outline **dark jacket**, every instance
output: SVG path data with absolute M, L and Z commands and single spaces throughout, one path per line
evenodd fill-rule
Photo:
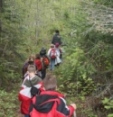
M 59 43 L 61 46 L 62 43 L 60 35 L 56 33 L 53 37 L 52 40 L 52 42 L 51 43 L 55 45 L 57 43 Z
M 42 91 L 40 95 L 35 96 L 32 101 L 32 103 L 30 111 L 30 117 L 71 117 L 74 111 L 74 108 L 71 106 L 67 106 L 65 100 L 64 101 L 64 96 L 58 92 L 54 91 Z

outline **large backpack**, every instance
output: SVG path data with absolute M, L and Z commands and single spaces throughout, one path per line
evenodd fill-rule
M 44 58 L 43 56 L 43 62 L 45 68 L 46 66 L 46 69 L 49 65 L 50 61 L 48 57 L 46 55 Z
M 45 56 L 46 54 L 46 49 L 44 48 L 42 48 L 40 52 L 40 56 Z
M 51 59 L 55 59 L 56 57 L 56 49 L 54 48 L 52 48 L 50 52 L 50 57 Z

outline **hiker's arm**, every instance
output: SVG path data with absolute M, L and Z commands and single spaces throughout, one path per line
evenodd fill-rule
M 59 43 L 61 46 L 62 44 L 62 40 L 60 36 Z
M 72 116 L 74 112 L 75 109 L 76 111 L 76 104 L 72 104 L 68 106 L 68 107 L 70 111 L 69 116 Z
M 57 108 L 58 111 L 67 116 L 72 116 L 75 109 L 72 105 L 68 106 L 66 105 L 66 101 L 62 98 L 60 98 L 60 103 Z

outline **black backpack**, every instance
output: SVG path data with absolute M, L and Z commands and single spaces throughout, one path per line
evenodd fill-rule
M 32 86 L 30 92 L 32 97 L 37 96 L 35 95 L 41 93 L 39 92 L 41 91 L 34 86 Z
M 46 49 L 44 48 L 42 48 L 40 52 L 40 56 L 42 56 L 46 55 Z
M 30 80 L 29 78 L 29 81 L 31 85 L 31 87 L 30 92 L 32 97 L 36 96 L 36 94 L 40 94 L 40 90 L 34 86 L 33 85 Z

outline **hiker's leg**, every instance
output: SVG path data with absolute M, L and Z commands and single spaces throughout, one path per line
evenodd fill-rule
M 58 67 L 60 64 L 61 63 L 58 63 L 54 66 Z
M 44 70 L 44 79 L 46 76 L 46 67 Z
M 42 79 L 44 79 L 46 75 L 46 69 L 43 69 L 41 73 L 42 73 Z
M 50 61 L 50 65 L 49 66 L 50 70 L 53 70 L 51 68 L 52 64 L 51 63 L 51 59 Z
M 24 117 L 31 117 L 28 115 L 24 115 Z
M 36 75 L 39 77 L 42 77 L 42 75 L 41 71 L 37 71 Z
M 51 58 L 50 63 L 50 70 L 53 70 L 54 62 Z
M 55 64 L 55 60 L 51 60 L 51 70 L 54 70 Z

